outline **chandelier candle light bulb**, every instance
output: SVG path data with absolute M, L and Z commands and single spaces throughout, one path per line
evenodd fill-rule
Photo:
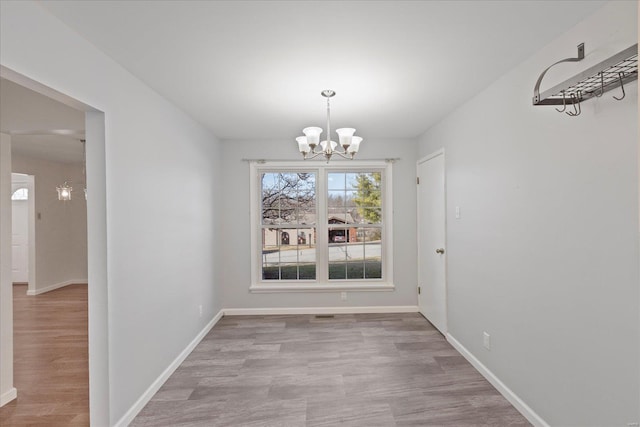
M 320 135 L 324 129 L 317 127 L 308 127 L 302 130 L 305 136 L 296 137 L 298 148 L 304 159 L 312 159 L 321 155 L 325 157 L 328 162 L 335 153 L 344 158 L 353 159 L 358 151 L 363 138 L 354 136 L 355 128 L 343 128 L 335 130 L 339 138 L 339 143 L 331 139 L 330 110 L 330 98 L 334 96 L 335 92 L 331 90 L 324 90 L 320 94 L 327 99 L 327 138 L 320 142 Z M 321 151 L 315 151 L 319 144 Z M 343 150 L 336 150 L 340 146 Z

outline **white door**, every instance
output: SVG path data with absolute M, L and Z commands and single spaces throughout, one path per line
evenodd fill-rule
M 445 184 L 444 151 L 441 150 L 418 161 L 417 168 L 418 179 L 417 192 L 418 262 L 419 297 L 419 311 L 443 334 L 447 333 L 446 286 L 445 207 Z
M 28 268 L 29 262 L 29 203 L 28 198 L 33 196 L 29 192 L 29 182 L 24 180 L 25 176 L 20 174 L 12 174 L 12 281 L 15 283 L 27 283 L 29 279 L 29 272 Z

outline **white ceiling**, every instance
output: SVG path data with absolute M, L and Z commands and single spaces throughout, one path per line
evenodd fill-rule
M 84 112 L 76 110 L 61 103 L 5 79 L 0 79 L 0 132 L 12 135 L 12 152 L 14 153 L 61 163 L 81 163 L 83 159 L 83 152 L 80 140 L 84 138 Z
M 307 125 L 325 126 L 325 102 L 319 93 L 324 89 L 334 89 L 338 94 L 332 100 L 332 127 L 355 126 L 362 137 L 414 137 L 513 67 L 601 6 L 603 1 L 205 1 L 72 1 L 41 2 L 43 6 L 138 77 L 224 139 L 293 138 Z
M 17 154 L 33 158 L 42 159 L 58 163 L 68 163 L 79 164 L 83 163 L 83 148 L 80 139 L 72 137 L 59 135 L 13 135 L 11 139 L 12 143 L 12 155 Z

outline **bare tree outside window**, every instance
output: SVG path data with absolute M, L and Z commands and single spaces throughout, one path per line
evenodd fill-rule
M 300 220 L 304 220 L 307 215 L 315 212 L 315 175 L 311 173 L 266 173 L 262 174 L 261 184 L 262 190 L 262 219 L 264 224 L 273 223 L 296 223 Z

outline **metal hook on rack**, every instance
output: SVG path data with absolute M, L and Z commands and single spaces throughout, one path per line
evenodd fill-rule
M 620 101 L 625 98 L 626 95 L 623 83 L 624 72 L 619 72 L 618 74 L 619 76 L 620 86 L 622 90 L 622 97 L 619 98 L 615 96 L 613 96 L 613 98 L 619 101 Z
M 565 111 L 566 109 L 566 101 L 565 92 L 563 89 L 562 93 L 563 97 L 563 108 L 561 109 L 556 108 L 556 112 L 557 111 L 561 113 Z
M 571 94 L 571 98 L 575 101 L 573 102 L 574 112 L 567 112 L 565 113 L 571 116 L 577 116 L 581 114 L 581 106 L 580 102 L 581 96 L 581 92 L 579 91 L 578 90 L 577 94 Z M 576 105 L 576 100 L 577 102 L 577 108 Z
M 603 72 L 599 72 L 601 83 L 601 87 L 600 94 L 595 93 L 593 94 L 597 97 L 601 97 L 603 95 L 604 91 L 604 81 Z

